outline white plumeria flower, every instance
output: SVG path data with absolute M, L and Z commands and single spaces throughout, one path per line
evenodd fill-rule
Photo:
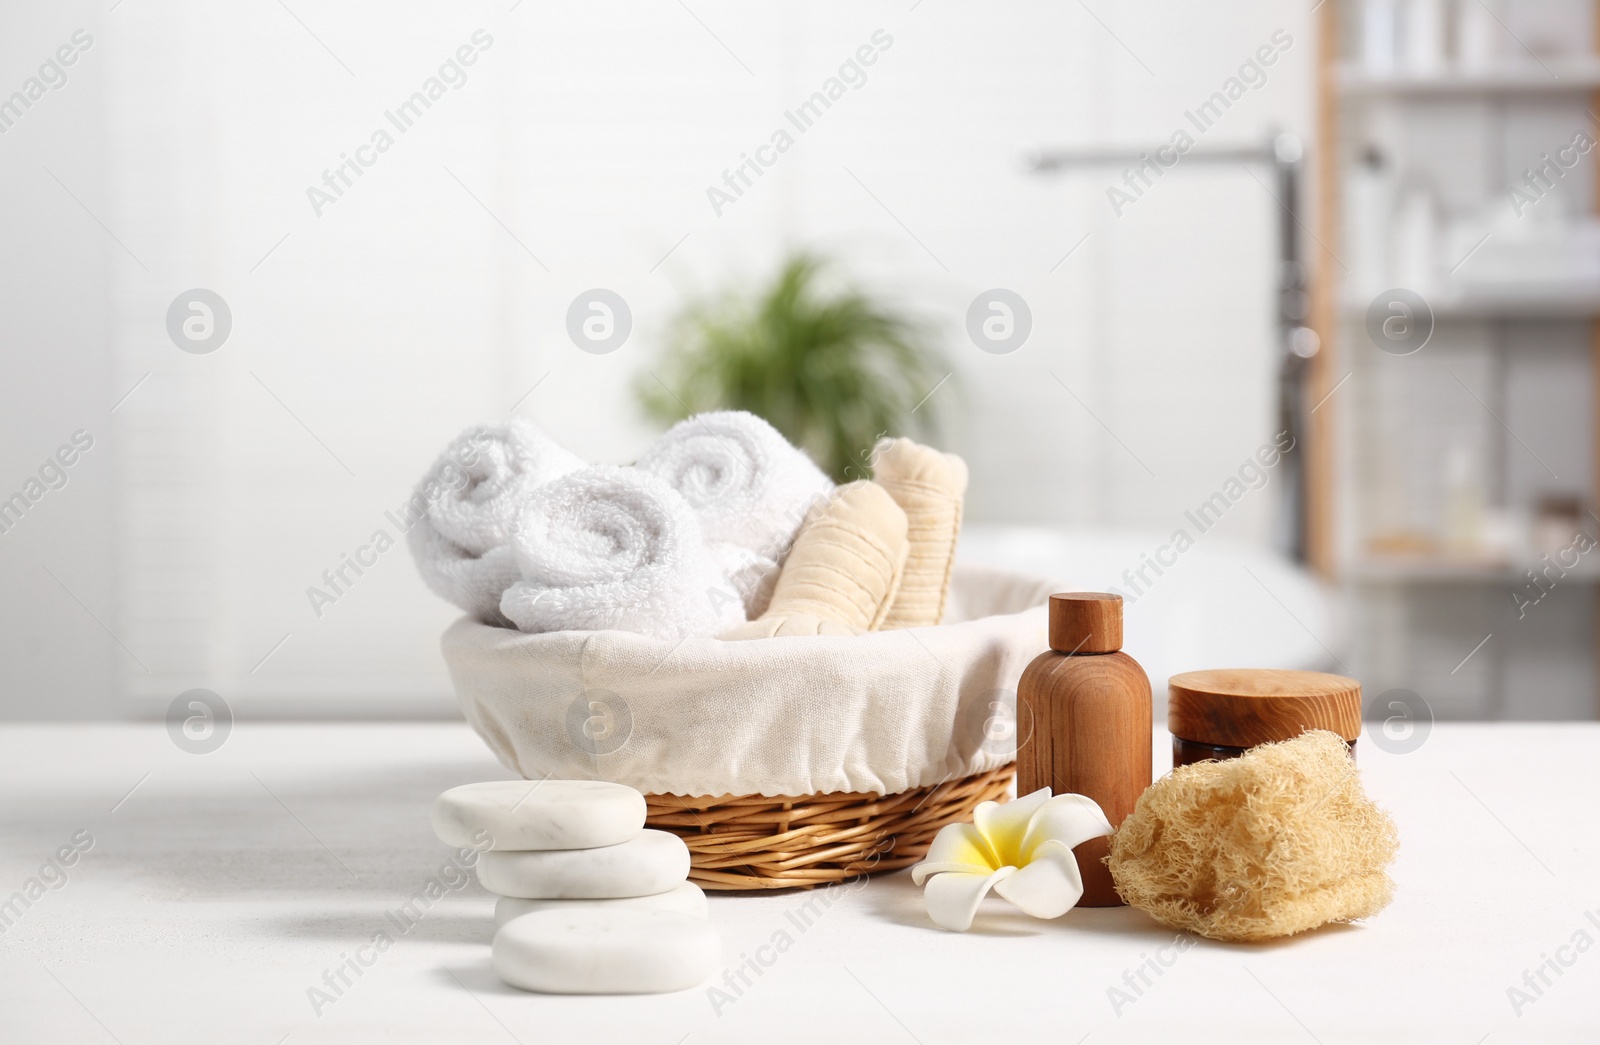
M 1032 917 L 1050 919 L 1062 916 L 1080 900 L 1084 888 L 1073 849 L 1089 839 L 1110 835 L 1114 829 L 1094 800 L 1077 793 L 1052 797 L 1049 787 L 1007 803 L 983 802 L 976 807 L 973 824 L 950 824 L 938 831 L 925 860 L 912 868 L 913 882 L 921 886 L 926 880 L 925 903 L 934 922 L 944 929 L 960 932 L 968 930 L 981 902 L 991 889 Z

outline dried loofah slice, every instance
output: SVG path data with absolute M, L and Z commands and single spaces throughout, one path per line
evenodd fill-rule
M 870 482 L 856 482 L 837 488 L 829 501 L 812 509 L 783 565 L 766 612 L 759 619 L 721 634 L 726 640 L 808 634 L 853 634 L 879 628 L 898 587 L 908 552 L 906 515 L 887 492 Z M 799 617 L 813 621 L 783 628 L 783 620 Z
M 1390 902 L 1394 886 L 1386 872 L 1399 844 L 1394 822 L 1366 796 L 1343 741 L 1330 731 L 1310 731 L 1293 740 L 1258 746 L 1239 758 L 1180 767 L 1148 789 L 1113 837 L 1107 863 L 1121 897 L 1166 926 L 1225 941 L 1258 941 L 1305 931 L 1332 921 L 1348 921 L 1373 916 Z
M 969 474 L 965 462 L 957 455 L 944 453 L 902 437 L 881 447 L 873 462 L 875 482 L 889 492 L 907 515 L 910 549 L 900 586 L 885 621 L 884 628 L 907 628 L 939 624 L 943 616 Z

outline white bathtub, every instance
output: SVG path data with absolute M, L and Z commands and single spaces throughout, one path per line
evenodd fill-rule
M 1124 649 L 1145 667 L 1155 693 L 1157 718 L 1164 714 L 1167 678 L 1179 672 L 1208 668 L 1265 667 L 1345 672 L 1340 659 L 1347 660 L 1332 593 L 1307 570 L 1268 550 L 1204 535 L 1159 575 L 1147 565 L 1143 582 L 1135 577 L 1136 592 L 1123 573 L 1137 571 L 1168 539 L 1157 532 L 1065 530 L 973 524 L 962 531 L 959 558 L 1058 580 L 1061 590 L 1116 590 L 1125 596 Z

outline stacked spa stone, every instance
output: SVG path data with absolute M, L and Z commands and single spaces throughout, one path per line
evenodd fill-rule
M 514 987 L 549 993 L 657 993 L 690 988 L 706 980 L 720 960 L 720 943 L 708 920 L 705 894 L 688 880 L 689 850 L 675 834 L 644 829 L 646 805 L 640 792 L 606 781 L 488 781 L 450 789 L 437 799 L 432 813 L 435 832 L 446 844 L 484 849 L 476 864 L 480 884 L 498 896 L 491 963 L 499 976 Z

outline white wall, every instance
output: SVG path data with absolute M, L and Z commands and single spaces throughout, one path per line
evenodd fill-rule
M 159 4 L 5 9 L 0 88 L 10 90 L 79 24 L 95 35 L 81 76 L 0 139 L 0 174 L 20 205 L 4 210 L 4 402 L 6 490 L 75 427 L 106 433 L 71 480 L 0 541 L 0 573 L 12 593 L 0 633 L 0 714 L 29 716 L 160 710 L 180 690 L 202 685 L 253 708 L 445 708 L 448 689 L 435 638 L 454 612 L 428 595 L 398 547 L 318 619 L 304 590 L 377 528 L 446 439 L 465 424 L 519 410 L 592 459 L 630 460 L 652 436 L 629 393 L 683 295 L 763 279 L 786 247 L 809 246 L 841 256 L 859 278 L 940 320 L 958 380 L 935 397 L 949 411 L 949 443 L 973 464 L 970 518 L 1169 529 L 1271 434 L 1271 196 L 1245 170 L 1180 167 L 1117 218 L 1105 197 L 1115 169 L 1044 179 L 1019 170 L 1018 147 L 1157 145 L 1279 28 L 1294 40 L 1263 86 L 1237 103 L 1203 144 L 1257 142 L 1272 125 L 1307 132 L 1313 47 L 1307 13 L 1260 1 L 1205 9 L 1169 1 L 1132 4 L 755 4 L 640 1 L 605 6 L 324 4 L 258 5 Z M 305 192 L 480 27 L 494 38 L 459 90 L 452 90 L 319 218 Z M 716 215 L 705 192 L 879 29 L 893 37 L 861 88 L 846 95 L 742 198 Z M 602 357 L 578 351 L 564 333 L 566 304 L 593 285 L 617 290 L 632 306 L 636 331 L 624 349 Z M 990 286 L 1019 291 L 1035 315 L 1031 340 L 1011 356 L 985 355 L 964 337 L 966 304 Z M 168 304 L 191 286 L 220 292 L 235 317 L 228 343 L 207 356 L 178 352 L 164 329 Z M 1272 500 L 1246 500 L 1224 524 L 1238 538 L 1267 540 Z M 34 564 L 46 560 L 117 637 L 113 639 Z M 46 163 L 106 226 L 104 230 L 39 169 Z
M 109 361 L 109 256 L 106 234 L 85 206 L 103 215 L 108 181 L 101 101 L 108 73 L 103 35 L 93 33 L 97 43 L 69 68 L 65 84 L 50 90 L 0 135 L 0 335 L 0 498 L 19 492 L 75 430 L 87 429 L 96 442 L 67 472 L 67 484 L 43 496 L 0 540 L 0 715 L 10 717 L 104 716 L 120 713 L 115 694 L 121 653 L 96 619 L 114 627 L 113 480 L 117 455 L 109 409 L 114 399 Z M 0 102 L 9 97 L 77 29 L 98 24 L 86 6 L 11 3 L 0 5 Z

